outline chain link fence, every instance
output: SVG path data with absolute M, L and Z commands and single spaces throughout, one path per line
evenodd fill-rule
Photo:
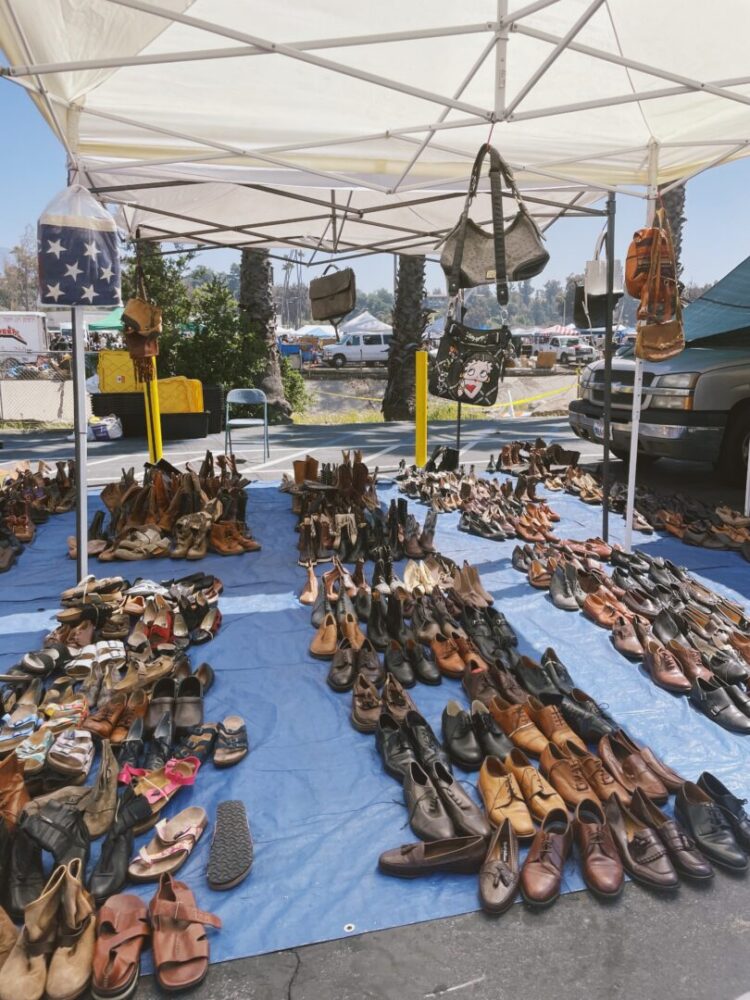
M 69 352 L 56 351 L 34 354 L 27 352 L 20 354 L 9 351 L 0 351 L 0 427 L 19 429 L 37 429 L 41 427 L 65 428 L 73 426 L 74 414 L 72 371 L 72 357 Z M 96 375 L 98 356 L 96 351 L 85 354 L 86 378 Z M 87 414 L 90 414 L 90 401 L 87 395 Z

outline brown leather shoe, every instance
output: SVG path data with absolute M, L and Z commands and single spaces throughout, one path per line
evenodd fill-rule
M 609 825 L 624 867 L 633 878 L 656 889 L 669 890 L 676 888 L 680 882 L 664 847 L 655 831 L 643 823 L 613 796 L 604 804 L 604 813 Z
M 651 637 L 646 643 L 643 662 L 654 683 L 666 690 L 678 693 L 688 693 L 692 686 L 691 682 L 684 674 L 676 657 L 655 637 Z
M 486 852 L 486 838 L 475 836 L 470 837 L 457 837 L 429 843 L 417 842 L 386 851 L 379 857 L 379 869 L 385 874 L 405 878 L 412 878 L 431 875 L 437 872 L 469 874 L 477 872 L 481 868 Z
M 216 522 L 211 525 L 209 535 L 209 546 L 211 550 L 223 556 L 238 555 L 243 554 L 244 549 L 237 539 L 235 526 L 227 522 Z
M 348 640 L 354 650 L 359 651 L 364 643 L 365 637 L 359 626 L 357 619 L 350 611 L 340 619 L 340 625 L 342 636 Z
M 713 680 L 714 675 L 712 671 L 705 666 L 700 653 L 674 639 L 669 641 L 666 647 L 668 651 L 677 661 L 685 676 L 691 684 L 698 678 L 708 681 Z
M 124 693 L 117 693 L 108 702 L 85 720 L 81 728 L 89 732 L 94 736 L 100 739 L 109 739 L 115 727 L 126 710 L 128 696 Z
M 552 904 L 559 896 L 563 869 L 572 845 L 572 832 L 567 812 L 563 810 L 554 810 L 547 815 L 540 830 L 535 835 L 521 873 L 520 884 L 522 895 L 528 904 L 535 907 L 545 907 Z
M 479 701 L 488 707 L 493 698 L 497 696 L 499 692 L 491 682 L 488 670 L 478 666 L 474 666 L 471 661 L 466 666 L 463 673 L 462 684 L 470 702 Z
M 649 769 L 662 783 L 670 792 L 678 792 L 686 780 L 662 761 L 649 747 L 638 744 L 628 736 L 624 730 L 618 730 L 613 736 L 616 742 L 629 752 L 639 754 Z
M 498 826 L 506 819 L 510 820 L 517 837 L 525 839 L 534 835 L 534 825 L 514 775 L 509 771 L 497 757 L 489 756 L 484 759 L 479 775 L 478 786 L 487 814 L 492 824 Z
M 595 593 L 586 595 L 582 608 L 583 613 L 600 627 L 611 630 L 620 616 L 620 612 L 617 607 L 612 604 L 604 598 Z
M 465 664 L 471 664 L 473 668 L 480 668 L 488 671 L 490 665 L 480 654 L 475 645 L 470 638 L 459 634 L 454 634 L 451 638 L 455 644 L 459 655 Z
M 538 699 L 531 696 L 526 704 L 527 711 L 530 718 L 546 737 L 562 750 L 568 741 L 575 743 L 583 750 L 588 749 L 581 739 L 570 727 L 565 720 L 560 709 L 557 704 L 544 704 Z
M 622 892 L 624 877 L 623 866 L 602 808 L 599 803 L 593 799 L 584 799 L 577 805 L 573 826 L 574 834 L 580 853 L 582 877 L 589 890 L 597 896 L 606 899 L 616 898 Z
M 463 675 L 465 664 L 458 651 L 455 641 L 439 633 L 431 640 L 430 645 L 435 662 L 442 673 L 447 676 L 459 678 Z
M 631 659 L 642 659 L 644 652 L 643 647 L 636 633 L 634 626 L 628 619 L 623 616 L 618 616 L 612 627 L 612 642 L 615 649 L 623 655 Z
M 519 748 L 514 748 L 503 761 L 505 766 L 515 777 L 525 801 L 534 819 L 541 823 L 549 812 L 553 810 L 565 810 L 565 803 L 561 797 L 542 775 L 530 762 L 524 753 Z
M 637 789 L 632 799 L 631 811 L 637 818 L 654 830 L 666 849 L 670 859 L 677 872 L 689 878 L 703 880 L 712 878 L 714 873 L 713 868 L 681 826 L 673 819 L 664 814 L 660 809 Z
M 569 806 L 574 809 L 580 802 L 587 798 L 592 798 L 596 799 L 596 795 L 586 779 L 578 759 L 566 755 L 556 744 L 549 742 L 540 757 L 540 769 Z
M 547 740 L 530 718 L 524 705 L 512 704 L 499 696 L 495 696 L 488 706 L 491 713 L 503 731 L 512 741 L 516 746 L 528 754 L 538 757 L 546 746 Z
M 112 745 L 118 745 L 124 741 L 133 722 L 138 718 L 145 716 L 149 702 L 149 698 L 144 690 L 139 690 L 134 692 L 129 696 L 125 710 L 119 718 L 110 738 Z
M 667 803 L 668 795 L 667 788 L 657 775 L 651 771 L 638 750 L 633 751 L 621 741 L 605 735 L 598 743 L 598 754 L 607 769 L 627 790 L 632 795 L 639 786 L 647 796 L 659 804 Z
M 515 677 L 507 670 L 496 665 L 491 665 L 489 673 L 491 682 L 497 689 L 504 700 L 513 704 L 525 704 L 531 695 L 520 685 Z
M 0 762 L 0 819 L 4 820 L 6 826 L 10 833 L 14 831 L 21 812 L 30 799 L 24 780 L 24 763 L 18 759 L 15 753 L 11 753 Z
M 309 649 L 310 655 L 319 659 L 328 659 L 332 658 L 337 648 L 338 636 L 338 630 L 336 620 L 333 614 L 329 612 L 324 618 L 316 634 L 311 641 Z
M 495 831 L 490 841 L 486 856 L 479 873 L 479 894 L 481 907 L 486 912 L 493 914 L 504 913 L 514 901 L 518 888 L 519 876 L 518 842 L 510 822 L 507 818 Z
M 383 708 L 377 689 L 359 674 L 353 686 L 351 717 L 352 724 L 358 731 L 366 733 L 375 732 L 379 716 Z
M 408 711 L 416 711 L 416 705 L 400 683 L 392 674 L 388 672 L 382 690 L 382 697 L 383 711 L 388 711 L 399 724 L 404 723 Z
M 613 794 L 617 794 L 621 802 L 628 806 L 630 802 L 630 794 L 622 784 L 608 772 L 600 759 L 592 753 L 581 751 L 576 744 L 568 742 L 563 750 L 570 758 L 578 761 L 585 777 L 599 801 L 603 802 Z

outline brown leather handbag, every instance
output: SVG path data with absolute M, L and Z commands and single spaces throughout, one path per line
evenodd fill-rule
M 655 362 L 666 360 L 680 353 L 685 345 L 680 298 L 676 278 L 676 267 L 671 236 L 664 213 L 661 208 L 656 214 L 654 231 L 660 235 L 652 240 L 649 272 L 641 290 L 635 350 L 635 356 L 640 359 Z
M 328 270 L 336 265 L 329 265 L 322 276 L 310 281 L 309 290 L 312 317 L 315 321 L 334 320 L 339 320 L 355 308 L 356 300 L 356 284 L 354 272 L 350 267 L 327 274 Z

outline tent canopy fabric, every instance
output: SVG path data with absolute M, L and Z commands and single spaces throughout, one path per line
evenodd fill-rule
M 131 233 L 140 225 L 145 238 L 225 246 L 281 246 L 341 255 L 377 250 L 432 252 L 455 223 L 475 153 L 490 137 L 511 165 L 540 225 L 545 228 L 564 212 L 579 215 L 611 189 L 644 198 L 646 184 L 673 182 L 750 151 L 750 71 L 746 62 L 750 8 L 745 0 L 725 0 L 708 8 L 698 0 L 470 0 L 383 0 L 375 5 L 333 0 L 291 5 L 265 0 L 61 0 L 6 0 L 0 7 L 0 43 L 9 61 L 5 72 L 28 91 L 64 144 L 80 180 L 118 208 Z M 487 193 L 481 195 L 472 218 L 481 223 L 490 219 Z
M 685 337 L 688 342 L 718 335 L 742 331 L 750 334 L 750 257 L 748 257 L 684 310 L 684 321 Z
M 119 331 L 122 329 L 122 316 L 124 309 L 123 307 L 117 307 L 100 320 L 88 323 L 88 328 L 90 332 L 96 332 Z

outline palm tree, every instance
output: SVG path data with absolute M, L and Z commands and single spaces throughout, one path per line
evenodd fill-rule
M 415 353 L 420 347 L 428 316 L 423 307 L 425 292 L 425 256 L 399 255 L 397 283 L 393 313 L 393 334 L 388 364 L 388 377 L 382 405 L 382 412 L 386 421 L 413 419 L 415 414 Z
M 683 183 L 660 195 L 670 230 L 675 255 L 676 275 L 679 281 L 683 268 L 681 257 L 684 226 L 686 222 L 685 210 L 686 192 L 685 184 Z
M 276 315 L 272 292 L 273 286 L 273 273 L 267 250 L 243 249 L 241 257 L 239 292 L 240 327 L 249 357 L 260 357 L 262 361 L 262 374 L 259 387 L 266 393 L 269 407 L 274 409 L 282 418 L 290 419 L 292 408 L 286 398 L 281 372 L 281 360 L 276 338 Z

